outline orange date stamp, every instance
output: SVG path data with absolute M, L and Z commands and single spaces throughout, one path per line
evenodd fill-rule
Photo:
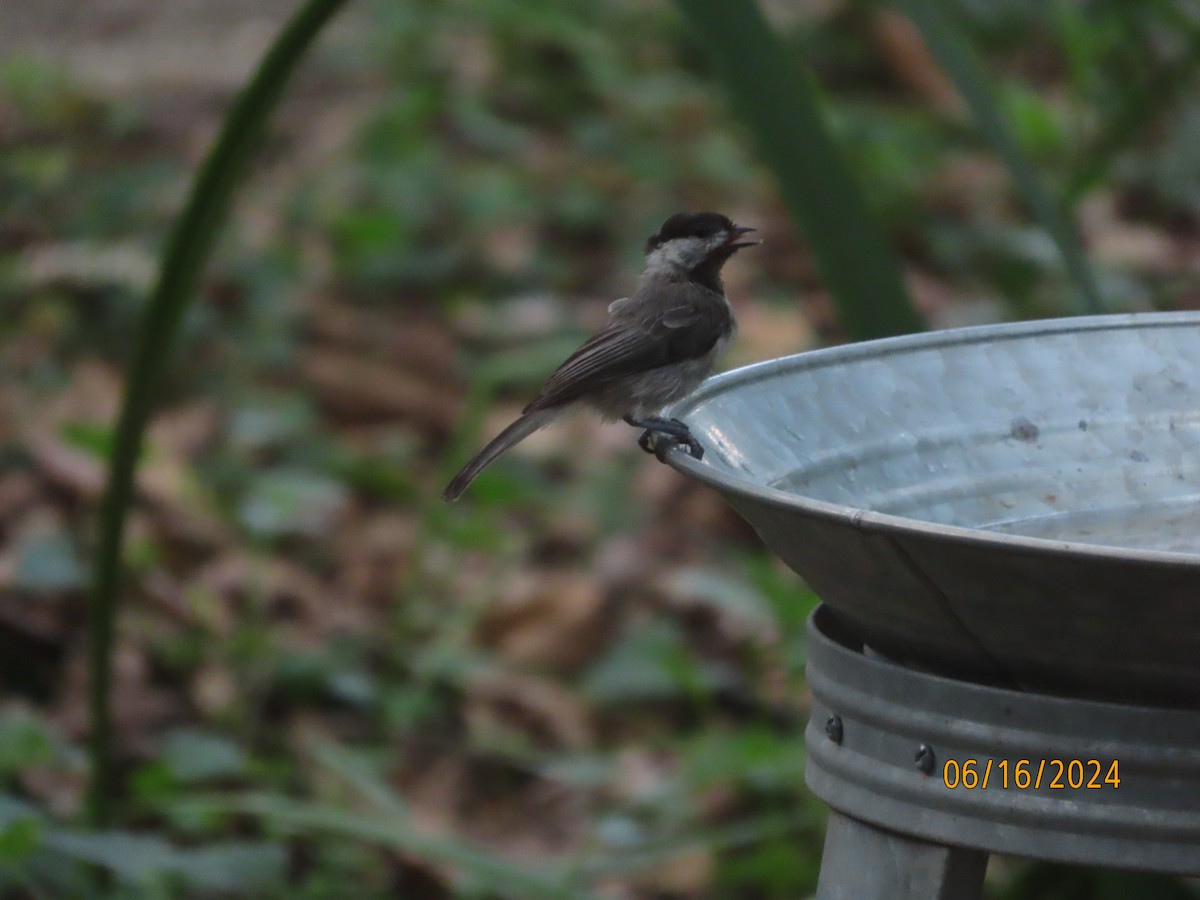
M 948 759 L 942 766 L 942 783 L 949 789 L 982 790 L 992 788 L 1026 790 L 1081 790 L 1118 789 L 1120 784 L 1119 761 L 1075 758 L 1065 759 L 1050 758 L 1038 759 L 981 759 L 969 758 L 964 760 Z

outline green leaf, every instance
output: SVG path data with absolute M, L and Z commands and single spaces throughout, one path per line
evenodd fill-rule
M 99 459 L 106 460 L 110 457 L 114 439 L 113 429 L 108 425 L 85 421 L 68 421 L 61 426 L 60 433 L 65 443 L 82 450 Z
M 102 867 L 127 884 L 147 885 L 156 883 L 165 876 L 180 879 L 188 886 L 213 891 L 245 891 L 282 878 L 286 863 L 286 852 L 280 844 L 251 841 L 233 841 L 196 847 L 180 848 L 159 837 L 115 830 L 86 832 L 58 826 L 31 805 L 5 795 L 0 795 L 0 863 L 10 863 L 32 853 L 62 869 L 62 863 L 83 863 Z
M 0 828 L 0 866 L 10 866 L 21 862 L 37 849 L 40 843 L 41 825 L 35 817 L 13 820 Z
M 988 78 L 964 36 L 943 13 L 936 0 L 897 0 L 897 5 L 906 12 L 920 31 L 924 40 L 963 97 L 980 131 L 1007 168 L 1020 194 L 1043 228 L 1050 234 L 1081 297 L 1081 308 L 1090 313 L 1101 313 L 1104 308 L 1099 289 L 1071 223 L 1044 185 L 1036 169 L 1013 134 L 988 84 Z
M 13 579 L 14 586 L 36 592 L 48 592 L 78 589 L 84 584 L 86 572 L 70 536 L 62 531 L 55 530 L 43 533 L 27 535 L 20 540 L 17 564 Z
M 400 810 L 382 816 L 373 816 L 357 810 L 334 808 L 296 801 L 280 796 L 263 794 L 188 802 L 180 805 L 189 811 L 235 812 L 260 816 L 278 828 L 303 831 L 321 831 L 360 841 L 371 841 L 420 858 L 455 867 L 466 877 L 495 895 L 523 900 L 585 900 L 593 895 L 578 885 L 562 867 L 547 862 L 526 866 L 505 859 L 463 838 L 430 834 L 416 828 Z
M 656 866 L 697 848 L 719 850 L 748 846 L 814 825 L 811 809 L 743 818 L 735 822 L 659 836 L 645 835 L 633 823 L 625 822 L 628 833 L 622 833 L 614 850 L 600 849 L 576 860 L 543 860 L 534 867 L 509 861 L 461 837 L 428 834 L 417 829 L 400 809 L 390 815 L 374 816 L 357 811 L 301 802 L 274 795 L 262 794 L 188 801 L 181 805 L 194 811 L 247 813 L 260 816 L 277 827 L 302 831 L 323 831 L 354 839 L 372 841 L 416 857 L 456 867 L 463 876 L 497 896 L 519 898 L 566 898 L 582 900 L 595 896 L 582 885 L 586 879 L 625 874 Z
M 868 339 L 922 330 L 922 325 L 903 286 L 899 265 L 830 135 L 817 102 L 817 94 L 808 73 L 772 31 L 756 4 L 747 0 L 677 0 L 729 92 L 734 112 L 739 115 L 755 138 L 762 159 L 779 183 L 781 196 L 795 220 L 801 225 L 848 334 L 855 339 Z
M 806 854 L 797 852 L 798 840 L 796 834 L 782 834 L 740 849 L 739 853 L 722 857 L 717 875 L 717 893 L 722 896 L 738 896 L 746 883 L 753 884 L 764 896 L 793 897 L 810 897 L 812 888 L 818 879 L 820 856 L 814 853 Z
M 386 500 L 393 503 L 410 502 L 416 492 L 416 487 L 410 474 L 391 459 L 380 459 L 339 448 L 332 452 L 325 462 L 325 468 L 334 478 L 371 497 Z
M 30 713 L 15 710 L 0 717 L 0 775 L 8 775 L 24 768 L 50 763 L 54 755 L 54 745 L 49 728 L 44 721 Z
M 634 629 L 612 648 L 588 673 L 583 685 L 584 693 L 594 699 L 611 702 L 654 701 L 704 694 L 719 686 L 720 676 L 715 671 L 703 667 L 686 645 L 678 628 L 670 621 L 656 621 Z
M 102 866 L 124 881 L 135 884 L 146 884 L 164 875 L 174 876 L 195 887 L 224 891 L 239 891 L 281 878 L 287 857 L 283 847 L 276 844 L 241 842 L 209 845 L 205 847 L 180 849 L 159 838 L 118 831 L 87 833 L 56 829 L 46 831 L 43 843 L 46 848 L 78 861 Z
M 772 622 L 772 609 L 768 598 L 753 585 L 742 579 L 732 577 L 717 569 L 692 567 L 679 570 L 669 580 L 670 587 L 675 593 L 699 599 L 753 628 L 768 627 Z
M 632 830 L 630 836 L 637 838 L 635 846 L 622 846 L 619 852 L 598 855 L 586 863 L 585 870 L 592 876 L 625 874 L 660 865 L 697 848 L 705 848 L 712 851 L 749 847 L 779 836 L 791 834 L 813 825 L 813 814 L 806 809 L 784 813 L 767 813 L 762 815 L 742 818 L 731 823 L 691 829 L 682 833 L 647 838 Z
M 404 801 L 373 768 L 368 761 L 336 744 L 324 743 L 315 748 L 315 756 L 320 763 L 342 779 L 365 799 L 381 811 L 400 816 L 408 814 L 408 806 Z
M 0 794 L 0 828 L 6 828 L 14 822 L 29 818 L 40 819 L 41 815 L 35 806 L 23 800 L 18 799 L 8 794 Z
M 319 472 L 301 469 L 283 468 L 262 473 L 253 483 L 237 508 L 241 523 L 252 533 L 263 538 L 272 539 L 291 534 L 319 534 L 326 530 L 348 498 L 345 487 Z
M 304 399 L 291 397 L 277 398 L 267 396 L 232 411 L 227 427 L 229 444 L 245 453 L 260 453 L 266 450 L 287 445 L 292 442 L 308 439 L 315 429 L 314 424 L 315 415 L 310 404 Z
M 166 739 L 163 751 L 163 760 L 174 780 L 179 783 L 192 783 L 244 774 L 247 760 L 241 748 L 227 739 L 218 735 L 193 729 L 180 729 L 175 731 Z

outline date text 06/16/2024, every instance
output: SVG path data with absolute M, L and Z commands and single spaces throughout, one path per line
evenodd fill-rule
M 968 758 L 964 760 L 948 759 L 942 767 L 942 780 L 947 789 L 984 789 L 993 788 L 1027 790 L 1043 790 L 1118 789 L 1120 784 L 1118 760 L 1104 761 L 1096 759 L 983 759 Z

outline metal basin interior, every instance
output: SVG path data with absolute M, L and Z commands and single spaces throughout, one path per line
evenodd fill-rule
M 764 538 L 864 639 L 883 652 L 954 674 L 1039 689 L 1200 707 L 1200 314 L 1175 313 L 1081 318 L 964 329 L 857 344 L 782 358 L 718 376 L 670 412 L 686 421 L 708 450 L 701 462 L 673 451 L 670 464 L 720 490 Z

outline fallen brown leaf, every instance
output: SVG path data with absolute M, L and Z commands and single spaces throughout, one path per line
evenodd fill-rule
M 611 610 L 602 586 L 591 575 L 575 571 L 534 571 L 521 573 L 507 586 L 507 590 L 485 609 L 475 634 L 480 644 L 495 650 L 505 659 L 515 664 L 561 672 L 574 672 L 587 665 L 604 646 L 610 636 Z
M 464 703 L 463 713 L 469 729 L 477 738 L 488 736 L 496 737 L 516 731 L 539 746 L 580 751 L 592 746 L 594 737 L 590 713 L 582 699 L 559 684 L 531 676 L 499 671 L 490 671 L 471 680 Z
M 961 97 L 926 45 L 918 29 L 906 16 L 894 10 L 877 9 L 871 14 L 869 34 L 876 48 L 898 79 L 916 95 L 926 101 L 932 108 L 945 115 L 957 118 L 964 114 L 965 108 Z
M 391 418 L 406 419 L 444 436 L 455 426 L 462 403 L 457 396 L 447 392 L 443 380 L 345 351 L 313 348 L 305 351 L 302 367 L 304 377 L 317 392 L 321 403 L 339 420 Z

